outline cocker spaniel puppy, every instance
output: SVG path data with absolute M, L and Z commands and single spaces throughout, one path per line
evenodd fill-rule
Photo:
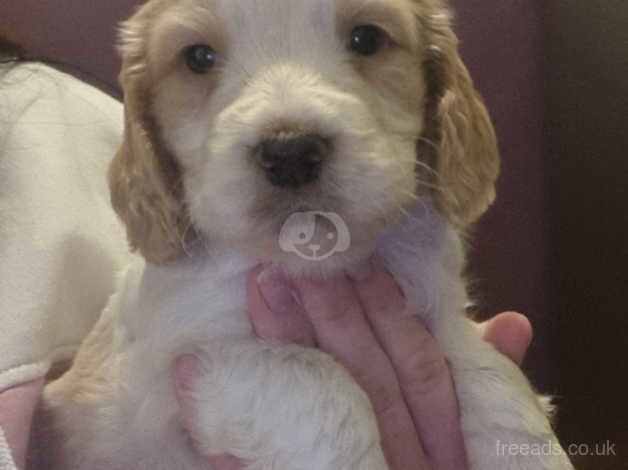
M 228 453 L 242 457 L 250 469 L 386 469 L 374 415 L 367 397 L 340 365 L 319 350 L 265 343 L 254 336 L 245 309 L 245 274 L 259 262 L 270 263 L 292 276 L 323 276 L 358 263 L 376 253 L 402 285 L 410 312 L 419 312 L 448 358 L 457 389 L 468 460 L 472 469 L 570 469 L 566 455 L 499 455 L 497 443 L 558 446 L 543 405 L 517 367 L 482 340 L 464 313 L 467 300 L 462 274 L 464 231 L 492 204 L 499 163 L 496 140 L 489 116 L 460 58 L 448 8 L 443 0 L 149 0 L 123 25 L 121 39 L 126 117 L 125 139 L 109 170 L 112 203 L 127 227 L 129 242 L 146 258 L 128 268 L 101 319 L 82 346 L 69 373 L 46 389 L 43 408 L 54 438 L 48 458 L 49 469 L 201 469 L 206 465 L 191 449 L 177 420 L 177 409 L 168 377 L 169 365 L 177 354 L 194 349 L 201 357 L 203 373 L 197 388 L 199 439 L 211 454 Z M 323 256 L 317 230 L 332 242 L 333 256 Z

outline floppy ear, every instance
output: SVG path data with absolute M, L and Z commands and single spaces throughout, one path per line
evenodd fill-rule
M 434 182 L 436 187 L 435 198 L 437 206 L 455 226 L 463 229 L 476 220 L 489 206 L 495 198 L 495 184 L 499 169 L 499 154 L 495 133 L 487 110 L 473 83 L 468 71 L 459 56 L 458 41 L 451 28 L 450 14 L 445 7 L 440 6 L 430 14 L 420 18 L 428 41 L 428 49 L 424 67 L 427 84 L 424 134 L 419 147 L 419 156 L 428 154 L 429 163 L 435 171 Z
M 133 250 L 139 250 L 148 261 L 162 265 L 176 258 L 183 249 L 185 233 L 188 223 L 182 195 L 183 191 L 179 165 L 167 149 L 160 137 L 161 133 L 152 111 L 151 82 L 145 60 L 145 42 L 146 34 L 141 9 L 139 14 L 127 23 L 123 29 L 120 50 L 123 57 L 123 66 L 120 79 L 124 91 L 125 127 L 123 142 L 110 166 L 108 177 L 112 203 L 115 210 L 126 225 L 128 240 Z

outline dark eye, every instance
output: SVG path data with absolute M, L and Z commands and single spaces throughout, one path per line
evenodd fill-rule
M 371 25 L 362 25 L 356 27 L 351 31 L 350 42 L 349 46 L 352 50 L 361 55 L 368 56 L 375 54 L 381 47 L 383 39 L 382 31 L 378 27 Z
M 214 65 L 216 61 L 216 53 L 209 45 L 193 45 L 185 48 L 185 57 L 188 68 L 193 72 L 199 74 L 206 74 Z

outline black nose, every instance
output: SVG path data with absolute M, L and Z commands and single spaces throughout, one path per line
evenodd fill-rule
M 329 151 L 329 142 L 321 136 L 314 134 L 304 134 L 285 138 L 276 138 L 263 141 L 256 152 L 257 161 L 264 171 L 268 180 L 275 186 L 295 189 L 314 181 L 319 177 L 322 165 Z

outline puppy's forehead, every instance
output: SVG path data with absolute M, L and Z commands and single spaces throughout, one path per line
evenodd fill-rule
M 333 38 L 335 30 L 336 0 L 208 0 L 208 6 L 224 25 L 228 33 L 230 43 L 236 46 L 253 49 L 264 48 L 266 53 L 272 52 L 277 54 L 288 49 L 297 49 L 306 45 L 302 43 L 305 38 Z
M 309 48 L 324 46 L 326 40 L 331 44 L 337 32 L 339 19 L 371 11 L 376 14 L 384 12 L 392 13 L 402 28 L 409 28 L 413 20 L 413 0 L 191 0 L 198 5 L 207 8 L 221 23 L 228 33 L 230 43 L 255 48 L 271 48 L 275 54 L 287 49 L 298 50 L 308 46 L 304 41 L 317 37 L 317 44 L 309 44 Z M 189 4 L 190 0 L 183 0 L 180 4 Z

